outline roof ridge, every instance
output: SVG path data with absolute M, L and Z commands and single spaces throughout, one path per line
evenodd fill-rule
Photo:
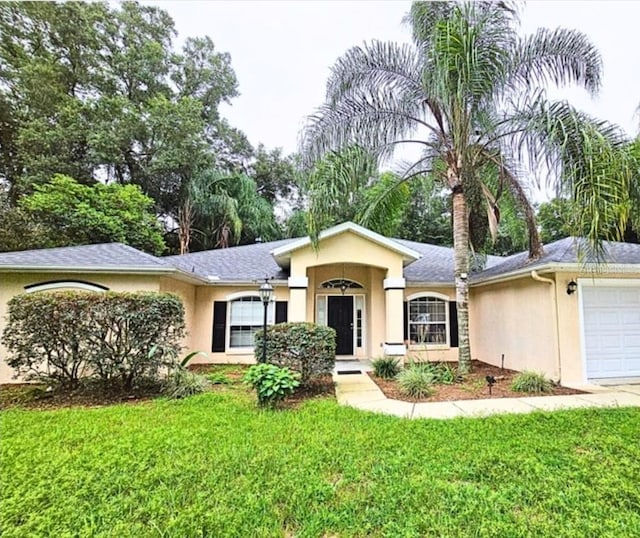
M 118 242 L 113 243 L 107 243 L 95 244 L 98 245 L 107 245 L 114 244 L 123 247 L 140 255 L 144 256 L 158 264 L 166 267 L 167 263 L 163 262 L 161 257 L 158 257 L 143 251 L 132 246 L 124 243 Z M 89 244 L 85 246 L 90 246 Z

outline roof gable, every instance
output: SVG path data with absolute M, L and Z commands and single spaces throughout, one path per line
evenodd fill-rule
M 422 255 L 417 251 L 393 239 L 390 239 L 356 224 L 352 222 L 346 222 L 323 231 L 319 234 L 318 241 L 319 244 L 326 240 L 345 233 L 351 233 L 373 243 L 402 256 L 405 265 L 422 257 Z M 290 263 L 292 253 L 307 247 L 312 246 L 311 238 L 307 236 L 290 242 L 271 250 L 271 254 L 281 268 L 288 268 Z

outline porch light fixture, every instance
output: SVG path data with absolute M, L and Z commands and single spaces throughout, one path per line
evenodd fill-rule
M 273 286 L 269 283 L 269 279 L 265 276 L 264 282 L 260 285 L 259 290 L 259 295 L 264 307 L 263 328 L 263 337 L 262 358 L 261 362 L 266 364 L 267 336 L 267 316 L 268 306 L 273 296 Z
M 568 295 L 571 295 L 576 292 L 577 288 L 577 283 L 573 280 L 572 280 L 567 284 L 567 288 L 566 291 Z
M 349 286 L 345 280 L 345 265 L 343 262 L 342 271 L 342 277 L 340 285 L 341 294 L 344 295 L 346 291 Z

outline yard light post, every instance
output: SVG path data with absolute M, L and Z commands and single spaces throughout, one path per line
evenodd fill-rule
M 272 298 L 273 294 L 273 286 L 269 283 L 269 279 L 265 277 L 264 282 L 260 285 L 259 290 L 259 295 L 264 307 L 263 328 L 263 338 L 262 357 L 261 362 L 266 364 L 267 344 L 267 319 L 268 305 Z

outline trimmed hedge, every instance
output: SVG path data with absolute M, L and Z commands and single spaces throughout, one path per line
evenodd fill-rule
M 5 361 L 27 380 L 51 381 L 73 386 L 83 377 L 96 377 L 109 385 L 119 385 L 128 390 L 144 377 L 157 379 L 161 368 L 174 366 L 180 349 L 180 341 L 184 334 L 184 309 L 179 296 L 163 293 L 124 293 L 120 292 L 90 293 L 82 291 L 61 291 L 17 295 L 9 301 L 7 324 L 3 332 L 2 341 L 11 354 Z
M 308 384 L 312 377 L 331 373 L 335 365 L 336 334 L 334 329 L 328 327 L 306 322 L 296 322 L 273 325 L 267 328 L 267 345 L 266 362 L 281 367 L 286 367 L 301 374 L 300 382 L 304 385 Z M 262 362 L 263 338 L 263 331 L 259 330 L 255 336 L 255 355 L 257 362 Z

